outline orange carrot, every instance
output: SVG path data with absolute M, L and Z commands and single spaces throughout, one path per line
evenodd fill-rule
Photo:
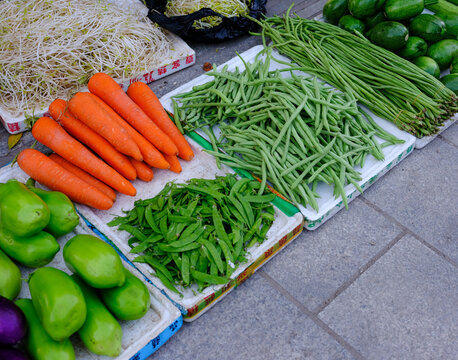
M 128 123 L 121 117 L 109 106 L 101 99 L 97 95 L 91 94 L 92 96 L 100 105 L 112 118 L 115 121 L 123 127 L 134 140 L 137 144 L 142 154 L 144 162 L 153 167 L 164 169 L 169 169 L 170 165 L 165 159 L 161 152 L 160 152 L 142 135 L 137 131 Z
M 41 143 L 60 155 L 65 159 L 89 173 L 106 184 L 124 194 L 134 196 L 137 192 L 131 183 L 103 161 L 98 158 L 83 145 L 72 137 L 56 122 L 50 118 L 46 117 L 42 117 L 36 121 L 32 128 L 32 135 Z
M 136 171 L 126 156 L 122 154 L 111 145 L 107 140 L 71 114 L 67 107 L 67 101 L 60 99 L 55 99 L 49 107 L 49 111 L 52 117 L 64 127 L 67 132 L 78 140 L 85 144 L 122 175 L 129 180 L 135 180 L 136 176 Z
M 178 156 L 173 156 L 165 155 L 166 160 L 169 162 L 170 166 L 170 170 L 176 173 L 180 173 L 182 170 L 181 165 L 177 157 Z
M 90 206 L 97 209 L 106 210 L 112 207 L 113 201 L 104 194 L 94 187 L 88 184 L 64 168 L 42 153 L 34 149 L 25 149 L 18 155 L 17 162 L 22 170 L 38 182 L 52 190 L 59 191 L 65 194 L 73 201 Z
M 68 106 L 71 113 L 77 118 L 103 137 L 115 147 L 119 152 L 141 161 L 142 157 L 137 145 L 134 141 L 124 129 L 111 119 L 106 113 L 93 99 L 89 94 L 90 93 L 79 92 L 70 99 Z
M 113 201 L 117 200 L 116 199 L 116 194 L 113 189 L 108 186 L 91 175 L 66 160 L 57 154 L 53 153 L 54 154 L 49 155 L 49 158 L 88 184 L 96 188 L 107 196 Z
M 103 73 L 95 73 L 88 82 L 88 87 L 90 92 L 98 96 L 112 108 L 124 119 L 129 123 L 144 136 L 160 151 L 165 154 L 172 155 L 178 154 L 178 149 L 171 139 L 147 116 L 133 100 L 131 100 L 118 84 L 108 75 Z
M 144 162 L 140 162 L 134 159 L 130 159 L 137 172 L 137 178 L 143 181 L 148 182 L 152 180 L 154 176 L 153 170 L 146 164 Z
M 171 120 L 156 95 L 149 86 L 142 82 L 134 82 L 128 87 L 127 94 L 145 113 L 164 133 L 166 133 L 175 144 L 178 149 L 178 156 L 187 161 L 189 161 L 195 156 L 190 146 L 185 138 Z

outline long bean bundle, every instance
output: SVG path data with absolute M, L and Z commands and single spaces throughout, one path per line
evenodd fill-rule
M 316 187 L 320 181 L 334 186 L 334 195 L 341 196 L 346 206 L 345 184 L 352 183 L 362 192 L 357 182 L 362 179 L 355 166 L 363 166 L 366 158 L 370 154 L 380 161 L 384 158 L 382 147 L 401 142 L 378 126 L 372 119 L 357 106 L 356 99 L 350 93 L 346 94 L 326 86 L 315 78 L 295 75 L 290 68 L 284 70 L 289 76 L 283 77 L 280 70 L 270 71 L 270 49 L 266 49 L 266 60 L 258 58 L 243 71 L 214 71 L 207 73 L 215 79 L 195 88 L 190 92 L 178 95 L 173 99 L 175 119 L 178 125 L 189 131 L 200 127 L 207 132 L 213 144 L 212 154 L 228 165 L 247 170 L 262 179 L 262 187 L 268 181 L 279 191 L 296 204 L 310 205 L 318 211 Z M 217 139 L 210 128 L 217 123 L 222 135 Z M 376 140 L 376 136 L 387 141 L 381 144 Z
M 304 71 L 315 75 L 343 91 L 350 92 L 361 102 L 377 115 L 395 123 L 399 128 L 405 130 L 418 137 L 434 134 L 442 123 L 451 117 L 458 109 L 457 97 L 438 80 L 420 69 L 408 61 L 399 57 L 391 52 L 372 44 L 362 36 L 356 36 L 330 24 L 298 17 L 291 18 L 288 11 L 284 17 L 276 16 L 262 20 L 258 23 L 262 26 L 262 36 L 270 38 L 277 49 L 297 63 L 304 66 Z

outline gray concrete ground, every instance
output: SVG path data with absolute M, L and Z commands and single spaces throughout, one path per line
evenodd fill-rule
M 248 359 L 252 360 L 289 359 L 458 359 L 458 198 L 456 188 L 458 184 L 458 124 L 455 124 L 422 150 L 416 150 L 364 193 L 320 228 L 312 232 L 305 231 L 254 275 L 200 318 L 192 323 L 184 324 L 182 329 L 151 357 L 158 360 L 177 359 Z M 196 52 L 197 64 L 150 85 L 159 96 L 203 73 L 202 66 L 204 62 L 220 64 L 240 52 L 260 43 L 259 37 L 246 37 L 218 44 L 189 44 Z M 25 134 L 19 145 L 12 151 L 7 150 L 5 130 L 0 133 L 0 153 L 2 165 L 8 162 L 23 148 L 30 146 L 32 134 Z M 325 1 L 296 1 L 295 11 L 303 17 L 314 17 L 320 12 Z M 269 0 L 268 15 L 279 14 L 285 11 L 292 1 Z

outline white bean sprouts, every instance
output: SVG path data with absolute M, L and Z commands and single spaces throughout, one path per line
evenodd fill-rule
M 2 0 L 0 7 L 0 106 L 14 117 L 32 115 L 35 110 L 44 108 L 57 97 L 67 98 L 86 84 L 92 74 L 103 71 L 116 79 L 126 79 L 141 75 L 159 65 L 171 55 L 172 43 L 161 29 L 147 18 L 122 9 L 103 0 Z
M 249 12 L 248 6 L 251 0 L 217 0 L 219 1 L 211 0 L 170 0 L 167 2 L 165 14 L 170 17 L 171 16 L 187 15 L 203 8 L 209 8 L 227 17 L 246 16 Z M 221 18 L 216 16 L 209 16 L 195 21 L 193 25 L 196 29 L 204 29 L 213 27 L 219 25 L 221 22 Z

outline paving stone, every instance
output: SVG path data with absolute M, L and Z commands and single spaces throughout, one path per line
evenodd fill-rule
M 259 274 L 255 274 L 243 284 L 200 318 L 191 323 L 183 325 L 182 329 L 154 354 L 154 360 L 177 359 L 203 360 L 212 359 L 224 360 L 245 359 L 255 360 L 298 359 L 352 359 L 351 354 L 296 307 L 273 288 Z
M 451 142 L 455 145 L 458 146 L 458 123 L 454 123 L 456 124 L 452 125 L 442 133 L 441 134 L 442 137 Z
M 416 150 L 402 162 L 368 189 L 363 196 L 403 224 L 454 260 L 458 262 L 458 243 L 457 239 L 458 233 L 458 192 L 456 192 L 458 171 L 458 149 L 452 145 L 438 138 L 437 138 L 421 150 Z
M 343 284 L 374 256 L 378 252 L 398 235 L 401 230 L 396 226 L 357 198 L 349 206 L 349 210 L 342 210 L 318 229 L 313 231 L 305 231 L 285 249 L 263 267 L 264 271 L 276 280 L 291 294 L 308 308 L 312 310 L 334 294 L 339 287 Z
M 445 260 L 411 236 L 407 234 L 358 279 L 332 302 L 319 316 L 326 323 L 364 356 L 368 359 L 455 359 L 458 352 L 458 314 L 457 310 L 458 292 L 457 268 Z

